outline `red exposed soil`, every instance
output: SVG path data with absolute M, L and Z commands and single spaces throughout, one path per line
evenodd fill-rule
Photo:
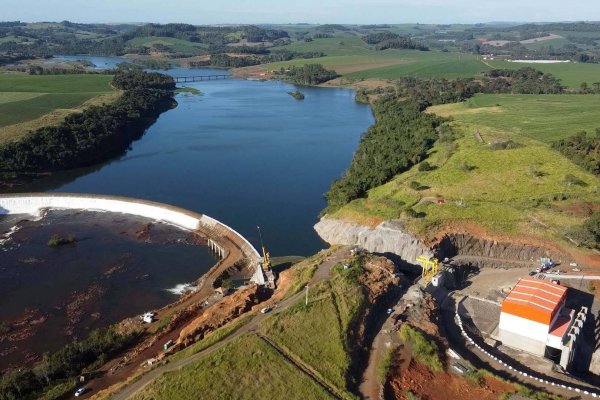
M 515 392 L 515 388 L 511 385 L 493 377 L 483 377 L 480 382 L 473 382 L 461 376 L 446 372 L 432 372 L 425 366 L 411 359 L 406 368 L 399 367 L 392 373 L 393 377 L 388 384 L 387 392 L 390 398 L 401 399 L 410 399 L 408 392 L 413 393 L 423 400 L 445 400 L 450 399 L 473 400 L 496 400 L 505 392 Z
M 256 305 L 266 298 L 266 294 L 262 289 L 255 284 L 245 289 L 236 292 L 230 296 L 225 297 L 224 299 L 205 310 L 202 314 L 191 322 L 180 331 L 177 343 L 185 347 L 203 338 L 205 334 L 214 330 L 224 325 L 228 322 L 251 310 Z

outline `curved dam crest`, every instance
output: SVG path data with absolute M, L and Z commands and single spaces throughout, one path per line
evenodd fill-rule
M 193 231 L 199 231 L 209 239 L 209 244 L 217 249 L 225 260 L 229 254 L 235 259 L 242 258 L 248 261 L 249 265 L 254 271 L 251 281 L 263 285 L 265 281 L 260 264 L 262 257 L 250 242 L 235 230 L 215 219 L 208 216 L 165 204 L 138 199 L 116 196 L 66 193 L 55 194 L 49 193 L 28 193 L 22 194 L 0 195 L 0 214 L 18 214 L 39 215 L 43 209 L 71 209 L 120 213 L 144 217 L 171 224 L 183 229 Z M 239 253 L 237 257 L 235 253 Z

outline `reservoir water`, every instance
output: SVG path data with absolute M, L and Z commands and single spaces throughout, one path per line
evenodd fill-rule
M 362 134 L 374 121 L 370 107 L 354 102 L 354 91 L 342 88 L 297 88 L 305 94 L 305 100 L 296 100 L 287 93 L 298 89 L 292 85 L 276 81 L 254 81 L 238 79 L 226 79 L 183 84 L 203 91 L 203 95 L 177 94 L 178 107 L 162 114 L 156 123 L 121 157 L 96 167 L 56 174 L 16 190 L 21 191 L 45 191 L 76 192 L 121 195 L 163 202 L 210 215 L 231 226 L 257 245 L 258 241 L 256 226 L 261 226 L 266 244 L 273 255 L 309 255 L 324 247 L 312 227 L 326 204 L 323 196 L 332 181 L 340 176 L 349 164 Z M 224 74 L 222 70 L 176 68 L 165 72 L 174 76 Z M 104 68 L 113 66 L 123 59 L 75 56 L 71 59 L 85 58 Z
M 177 107 L 164 113 L 123 155 L 100 165 L 57 173 L 11 189 L 20 192 L 48 191 L 119 195 L 162 202 L 209 215 L 234 228 L 259 247 L 257 226 L 261 226 L 266 246 L 272 255 L 310 255 L 325 247 L 312 228 L 326 204 L 323 195 L 348 166 L 362 133 L 374 122 L 370 107 L 354 102 L 354 92 L 348 89 L 300 88 L 276 81 L 252 81 L 232 78 L 184 84 L 202 91 L 202 95 L 183 93 L 176 95 Z M 89 331 L 173 302 L 178 295 L 167 291 L 200 277 L 216 262 L 205 246 L 191 239 L 189 233 L 146 220 L 118 214 L 54 211 L 40 221 L 19 221 L 27 216 L 0 217 L 0 371 L 8 366 L 35 362 L 44 351 L 53 351 L 75 338 L 84 338 Z M 223 74 L 222 70 L 178 68 L 165 72 L 176 76 Z M 76 244 L 54 249 L 47 244 L 53 234 L 75 235 Z M 100 69 L 111 68 L 123 59 L 96 57 L 73 57 L 69 59 L 88 59 Z M 300 102 L 287 93 L 298 89 L 306 95 Z M 7 241 L 2 234 L 13 231 L 16 223 L 20 228 Z M 143 228 L 152 224 L 149 237 Z

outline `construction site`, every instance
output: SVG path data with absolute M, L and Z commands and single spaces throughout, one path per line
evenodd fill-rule
M 464 374 L 470 369 L 460 362 L 464 359 L 496 372 L 500 376 L 532 382 L 539 388 L 557 388 L 560 394 L 569 398 L 586 394 L 592 397 L 599 397 L 600 352 L 598 348 L 600 303 L 596 300 L 594 282 L 599 276 L 583 275 L 577 264 L 570 264 L 568 273 L 563 265 L 546 257 L 528 263 L 530 267 L 510 265 L 480 268 L 477 264 L 459 257 L 442 261 L 421 255 L 415 260 L 422 268 L 419 284 L 422 289 L 435 297 L 441 309 L 440 320 L 452 351 L 452 363 L 455 373 Z

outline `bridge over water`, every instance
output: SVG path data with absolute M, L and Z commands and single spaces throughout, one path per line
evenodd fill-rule
M 176 83 L 196 82 L 201 81 L 205 81 L 223 79 L 227 79 L 231 77 L 229 74 L 216 74 L 212 75 L 203 75 L 187 76 L 173 77 Z

